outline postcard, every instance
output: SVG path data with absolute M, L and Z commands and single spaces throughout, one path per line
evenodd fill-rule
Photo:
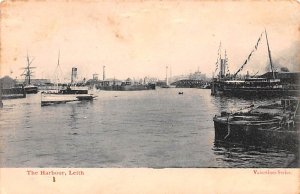
M 299 101 L 300 77 L 300 6 L 299 1 L 142 1 L 135 0 L 123 1 L 86 1 L 80 0 L 68 1 L 8 0 L 1 2 L 0 23 L 1 42 L 0 59 L 0 190 L 2 194 L 38 193 L 227 193 L 299 193 L 299 143 L 300 105 Z

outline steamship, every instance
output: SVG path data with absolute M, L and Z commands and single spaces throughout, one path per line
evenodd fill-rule
M 42 92 L 41 95 L 41 106 L 45 106 L 55 104 L 63 104 L 68 102 L 81 101 L 89 101 L 93 100 L 96 96 L 94 96 L 88 88 L 89 87 L 77 86 L 75 82 L 77 74 L 77 69 L 78 68 L 74 67 L 72 68 L 71 83 L 66 85 L 67 86 L 58 90 L 54 92 L 49 91 L 47 92 Z
M 144 82 L 145 83 L 137 82 L 133 79 L 128 78 L 125 80 L 119 80 L 114 78 L 112 79 L 106 79 L 105 76 L 105 67 L 107 66 L 103 66 L 103 80 L 101 81 L 97 81 L 91 85 L 95 85 L 97 89 L 101 90 L 110 91 L 133 91 L 150 90 L 154 90 L 156 89 L 156 85 L 153 83 L 146 83 L 145 79 Z
M 288 95 L 297 96 L 299 91 L 298 78 L 299 73 L 281 72 L 275 72 L 274 67 L 272 61 L 271 54 L 266 29 L 261 35 L 258 40 L 254 48 L 244 63 L 236 73 L 231 76 L 229 73 L 225 73 L 227 67 L 228 70 L 228 61 L 225 50 L 225 59 L 222 58 L 220 52 L 221 48 L 219 46 L 219 54 L 216 65 L 216 71 L 219 66 L 220 68 L 218 76 L 214 78 L 211 84 L 211 95 L 224 95 L 228 96 L 249 97 L 257 97 L 280 96 L 284 96 Z M 267 72 L 266 74 L 259 76 L 251 76 L 247 73 L 246 77 L 242 79 L 237 79 L 237 75 L 244 67 L 250 59 L 250 58 L 253 53 L 257 48 L 260 41 L 264 32 L 267 44 L 271 72 Z M 286 82 L 282 80 L 288 80 L 291 82 Z M 291 81 L 290 77 L 293 77 L 292 81 Z
M 43 92 L 41 95 L 41 105 L 44 106 L 54 104 L 59 104 L 76 101 L 89 101 L 94 99 L 96 97 L 92 95 L 94 94 L 89 93 L 89 91 L 87 87 L 81 87 L 71 86 L 69 85 L 65 88 L 61 89 L 56 92 Z

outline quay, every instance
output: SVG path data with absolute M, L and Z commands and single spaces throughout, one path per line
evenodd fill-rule
M 183 79 L 172 83 L 171 85 L 175 85 L 177 89 L 178 88 L 205 88 L 209 86 L 209 83 L 207 81 L 201 80 L 187 79 Z

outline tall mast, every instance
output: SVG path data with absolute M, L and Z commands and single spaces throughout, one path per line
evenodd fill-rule
M 229 71 L 228 59 L 227 54 L 225 49 L 225 63 L 226 67 L 225 71 L 228 71 L 225 73 L 225 77 L 227 73 L 229 75 L 230 72 Z
M 30 63 L 28 53 L 27 51 L 27 70 L 26 75 L 28 78 L 28 84 L 29 86 L 31 81 L 30 78 L 30 68 L 29 67 Z
M 27 58 L 26 56 L 27 60 L 27 66 L 23 69 L 25 69 L 24 73 L 22 75 L 26 76 L 25 77 L 25 82 L 27 81 L 26 79 L 28 79 L 28 85 L 32 84 L 31 83 L 31 76 L 33 72 L 31 70 L 32 68 L 36 68 L 34 67 L 30 67 L 31 63 L 33 62 L 34 58 L 30 61 L 29 56 L 27 51 Z
M 166 66 L 166 85 L 168 85 L 168 66 Z
M 272 74 L 274 80 L 275 78 L 275 74 L 273 68 L 272 59 L 271 58 L 271 54 L 269 46 L 267 34 L 266 30 L 265 28 L 265 32 L 267 44 L 269 57 Z
M 57 67 L 59 67 L 60 61 L 60 49 L 58 55 L 58 60 Z
M 219 52 L 219 60 L 220 68 L 219 75 L 219 79 L 223 78 L 222 77 L 222 57 L 221 53 L 222 53 L 221 43 L 220 41 Z
M 58 58 L 58 59 L 56 71 L 56 75 L 57 81 L 56 80 L 57 84 L 57 90 L 58 88 L 58 84 L 60 81 L 59 82 L 59 77 L 58 73 L 60 66 L 60 51 L 59 49 Z

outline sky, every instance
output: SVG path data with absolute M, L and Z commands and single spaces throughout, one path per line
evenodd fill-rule
M 14 78 L 21 78 L 22 68 L 26 66 L 26 57 L 27 53 L 33 61 L 34 71 L 34 78 L 47 78 L 51 79 L 55 77 L 59 51 L 61 73 L 66 79 L 70 78 L 71 67 L 78 67 L 78 77 L 90 79 L 95 72 L 102 78 L 102 66 L 106 65 L 106 77 L 122 79 L 130 78 L 157 77 L 164 80 L 166 67 L 172 68 L 172 75 L 179 75 L 191 73 L 199 70 L 210 78 L 215 70 L 219 44 L 222 43 L 222 55 L 226 51 L 229 62 L 229 69 L 232 74 L 241 66 L 254 47 L 261 33 L 266 29 L 268 36 L 273 62 L 280 66 L 288 67 L 292 71 L 298 71 L 300 47 L 300 4 L 295 1 L 224 1 L 139 1 L 135 0 L 125 1 L 34 1 L 5 1 L 1 3 L 1 40 L 0 77 L 8 75 Z M 265 36 L 263 36 L 258 48 L 242 72 L 254 73 L 258 72 L 262 74 L 268 70 L 269 62 Z

